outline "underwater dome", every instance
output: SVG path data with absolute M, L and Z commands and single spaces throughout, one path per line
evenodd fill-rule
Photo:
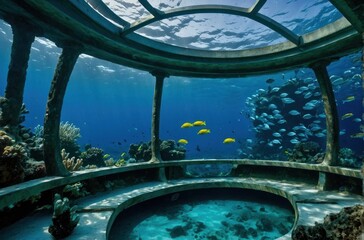
M 199 0 L 195 1 L 147 0 L 0 0 L 0 228 L 0 236 L 6 239 L 230 239 L 364 239 L 364 48 L 364 3 L 355 0 L 285 1 L 259 0 Z

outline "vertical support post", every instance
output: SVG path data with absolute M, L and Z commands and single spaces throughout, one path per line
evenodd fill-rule
M 80 47 L 70 46 L 64 47 L 57 64 L 49 92 L 44 123 L 44 156 L 46 169 L 48 175 L 67 176 L 71 174 L 65 167 L 62 161 L 59 136 L 59 131 L 60 119 L 63 101 L 69 79 L 81 50 Z
M 158 163 L 161 161 L 160 148 L 159 130 L 160 128 L 160 115 L 161 103 L 163 86 L 164 78 L 167 76 L 163 73 L 157 72 L 159 73 L 153 73 L 153 74 L 156 78 L 156 82 L 154 92 L 153 104 L 152 115 L 152 119 L 151 140 L 151 154 L 152 154 L 151 158 L 150 163 Z
M 326 165 L 331 166 L 336 164 L 338 160 L 339 150 L 339 131 L 340 133 L 339 124 L 339 119 L 336 105 L 335 98 L 330 79 L 326 67 L 327 63 L 319 63 L 312 66 L 313 71 L 314 71 L 318 81 L 321 91 L 324 108 L 326 119 L 327 136 L 326 141 L 326 150 L 324 159 L 323 164 Z
M 159 137 L 160 121 L 160 114 L 162 95 L 163 85 L 164 79 L 167 75 L 165 73 L 157 72 L 156 73 L 152 73 L 156 78 L 156 82 L 154 92 L 153 102 L 152 117 L 151 141 L 151 153 L 152 155 L 150 160 L 149 163 L 158 163 L 162 161 L 160 151 L 160 141 Z M 160 167 L 159 170 L 158 176 L 160 181 L 166 182 L 167 180 L 164 167 Z
M 27 70 L 31 46 L 34 41 L 35 37 L 34 31 L 30 31 L 31 27 L 27 24 L 21 21 L 12 23 L 13 39 L 11 54 L 11 58 L 8 70 L 7 81 L 5 92 L 5 98 L 1 99 L 0 104 L 1 107 L 0 126 L 5 128 L 17 138 L 18 133 L 19 119 L 21 112 L 23 101 L 23 96 Z
M 315 73 L 318 82 L 321 90 L 322 97 L 326 119 L 326 127 L 327 131 L 326 144 L 326 150 L 324 159 L 322 164 L 330 166 L 337 164 L 339 152 L 339 121 L 335 98 L 330 79 L 326 68 L 327 64 L 326 62 L 320 62 L 311 66 L 311 67 Z M 329 173 L 319 172 L 319 178 L 317 188 L 320 190 L 329 190 L 332 184 L 333 180 Z

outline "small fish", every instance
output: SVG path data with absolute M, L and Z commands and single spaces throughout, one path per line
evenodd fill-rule
M 225 139 L 224 139 L 223 143 L 225 144 L 234 143 L 235 142 L 235 138 L 227 138 Z
M 293 144 L 297 144 L 301 142 L 300 141 L 296 139 L 292 139 L 289 141 Z
M 195 126 L 193 124 L 189 122 L 186 122 L 182 124 L 181 127 L 182 128 L 189 128 Z
M 103 154 L 103 159 L 107 159 L 111 156 L 109 154 L 105 154 L 104 156 Z
M 288 93 L 281 93 L 280 96 L 282 98 L 289 96 L 288 95 Z
M 289 136 L 295 136 L 297 134 L 294 132 L 290 132 L 286 134 Z
M 303 114 L 303 119 L 311 119 L 313 116 L 310 114 L 305 114 L 304 116 Z
M 120 157 L 121 157 L 121 158 L 125 156 L 125 154 L 127 153 L 123 152 Z
M 283 98 L 281 99 L 283 103 L 288 104 L 294 103 L 296 101 L 291 98 L 285 97 L 287 98 Z
M 281 143 L 278 139 L 274 139 L 271 143 L 276 144 L 281 144 Z
M 351 117 L 355 114 L 351 113 L 348 113 L 344 114 L 341 118 L 341 120 L 343 120 Z
M 320 138 L 325 136 L 325 134 L 321 132 L 317 133 L 316 132 L 315 136 Z
M 266 83 L 269 84 L 273 83 L 275 80 L 271 78 L 270 78 L 266 80 Z
M 271 92 L 278 92 L 280 89 L 281 88 L 275 87 L 272 89 L 271 88 Z
M 296 110 L 291 110 L 289 113 L 290 115 L 294 116 L 301 115 L 299 114 L 301 113 Z
M 208 134 L 210 133 L 210 129 L 202 129 L 200 130 L 199 130 L 197 134 L 199 135 Z
M 354 118 L 353 120 L 354 122 L 358 122 L 358 123 L 362 121 L 362 119 L 358 118 Z
M 183 144 L 188 144 L 188 141 L 185 139 L 180 139 L 179 138 L 178 143 Z
M 311 97 L 312 95 L 312 93 L 311 92 L 307 92 L 304 96 L 305 99 L 307 99 Z
M 206 121 L 197 120 L 199 121 L 195 121 L 193 124 L 193 126 L 206 126 Z
M 352 138 L 364 138 L 364 132 L 359 132 L 361 133 L 356 133 L 349 136 Z
M 279 124 L 283 124 L 287 122 L 285 119 L 282 119 L 277 122 Z
M 137 150 L 139 152 L 143 149 L 143 145 L 140 145 Z
M 274 137 L 281 137 L 281 134 L 277 132 L 276 132 L 272 134 Z
M 351 102 L 355 100 L 355 96 L 349 96 L 344 100 L 342 101 L 343 105 L 345 103 Z

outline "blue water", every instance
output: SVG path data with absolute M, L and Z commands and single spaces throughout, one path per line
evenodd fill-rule
M 177 140 L 181 138 L 188 139 L 186 158 L 239 158 L 241 152 L 247 139 L 254 139 L 255 133 L 252 129 L 252 123 L 246 114 L 249 110 L 245 104 L 246 98 L 253 94 L 259 89 L 267 89 L 266 79 L 271 78 L 276 79 L 271 87 L 279 87 L 283 85 L 290 79 L 297 77 L 302 78 L 313 76 L 312 71 L 289 71 L 274 73 L 268 75 L 229 79 L 203 79 L 179 77 L 170 77 L 165 79 L 162 102 L 160 138 Z M 81 129 L 80 145 L 90 144 L 103 149 L 113 156 L 118 156 L 123 152 L 127 152 L 131 143 L 149 142 L 151 134 L 151 117 L 153 93 L 155 80 L 151 74 L 82 55 L 77 62 L 69 83 L 64 101 L 61 119 L 72 123 Z M 24 96 L 24 102 L 30 113 L 26 115 L 25 125 L 30 129 L 43 124 L 46 102 L 54 70 L 61 50 L 48 42 L 38 42 L 45 40 L 37 38 L 32 50 L 27 75 L 27 79 Z M 345 133 L 340 138 L 343 147 L 351 147 L 358 155 L 363 154 L 363 138 L 353 139 L 350 135 L 360 132 L 359 126 L 364 122 L 353 122 L 354 117 L 360 118 L 363 111 L 361 100 L 363 96 L 361 85 L 349 81 L 334 88 L 340 116 L 351 111 L 355 116 L 341 121 L 341 129 L 345 129 Z M 11 46 L 11 28 L 1 22 L 0 49 L 0 92 L 4 93 Z M 328 69 L 330 75 L 344 76 L 344 71 L 351 69 L 351 76 L 362 71 L 359 61 L 360 57 L 358 53 L 331 64 Z M 206 135 L 196 135 L 198 128 L 182 129 L 179 127 L 185 122 L 192 122 L 197 120 L 207 121 L 207 128 L 211 129 L 211 133 Z M 222 144 L 223 140 L 228 137 L 235 138 L 236 142 L 232 144 Z M 351 95 L 356 97 L 355 101 L 343 104 L 342 100 Z

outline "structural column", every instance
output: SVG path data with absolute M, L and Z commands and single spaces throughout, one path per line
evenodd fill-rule
M 321 90 L 322 97 L 326 119 L 327 138 L 326 139 L 326 150 L 324 159 L 323 164 L 331 166 L 337 164 L 338 157 L 339 151 L 339 131 L 340 133 L 339 124 L 339 119 L 336 105 L 335 98 L 330 79 L 326 67 L 327 63 L 318 63 L 312 66 L 312 68 L 314 71 Z
M 163 73 L 157 72 L 159 73 L 153 73 L 153 74 L 156 78 L 156 82 L 154 92 L 153 104 L 152 115 L 152 119 L 151 140 L 151 154 L 152 154 L 151 158 L 150 163 L 157 163 L 161 161 L 160 148 L 159 130 L 160 128 L 160 115 L 161 103 L 163 86 L 164 78 L 167 76 Z
M 59 135 L 59 131 L 60 119 L 63 102 L 64 97 L 69 79 L 78 57 L 81 52 L 81 48 L 77 46 L 67 46 L 63 48 L 62 53 L 59 58 L 53 78 L 50 89 L 46 108 L 46 112 L 44 122 L 44 156 L 46 169 L 48 175 L 66 176 L 71 175 L 63 164 L 61 154 Z
M 151 153 L 152 155 L 150 160 L 149 163 L 158 163 L 162 161 L 160 151 L 160 141 L 159 137 L 160 121 L 160 114 L 162 95 L 163 85 L 164 79 L 167 75 L 165 73 L 157 72 L 152 74 L 156 77 L 156 82 L 154 92 L 153 105 L 152 114 L 152 118 L 151 141 Z M 158 176 L 159 180 L 165 182 L 167 181 L 165 173 L 165 168 L 163 167 L 162 166 L 159 170 Z
M 324 160 L 322 164 L 330 166 L 336 165 L 338 161 L 339 149 L 339 121 L 335 98 L 330 79 L 326 68 L 327 64 L 326 62 L 322 62 L 312 65 L 311 67 L 314 71 L 321 90 L 322 97 L 326 119 L 327 138 L 326 139 L 326 150 Z M 329 190 L 335 181 L 329 173 L 321 172 L 319 174 L 318 189 L 323 190 Z
M 29 57 L 32 43 L 34 42 L 35 34 L 31 27 L 27 24 L 23 22 L 12 22 L 13 40 L 11 54 L 11 58 L 8 71 L 7 79 L 7 83 L 5 91 L 5 97 L 0 100 L 1 111 L 0 122 L 0 126 L 3 127 L 7 126 L 6 130 L 13 134 L 16 138 L 18 134 L 18 126 L 21 121 L 19 119 L 21 112 L 23 101 L 23 96 Z

